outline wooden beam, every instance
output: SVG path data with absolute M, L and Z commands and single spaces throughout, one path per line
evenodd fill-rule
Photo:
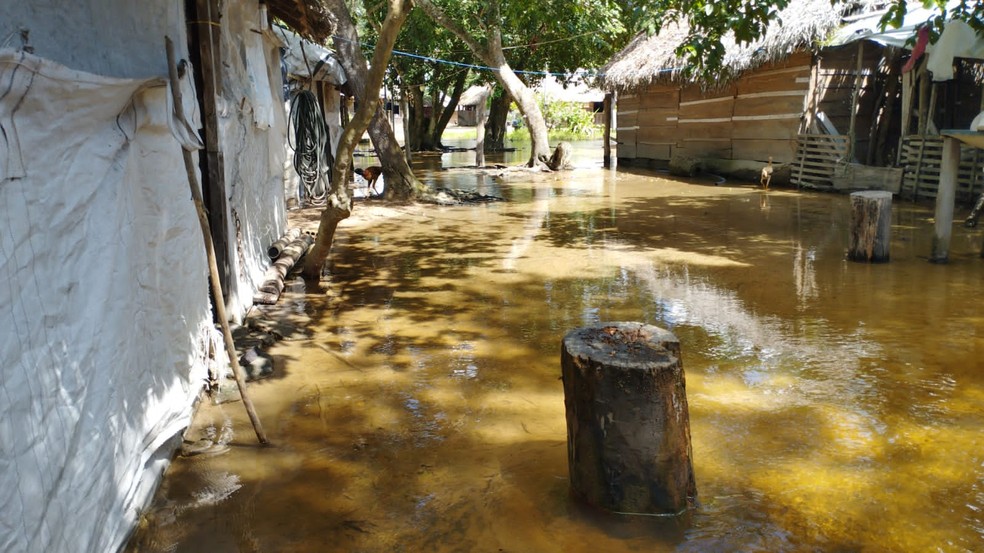
M 604 144 L 603 167 L 608 168 L 611 166 L 611 141 L 612 115 L 613 93 L 607 93 L 604 98 L 603 110 L 604 112 Z
M 232 288 L 230 281 L 232 272 L 229 256 L 229 219 L 225 185 L 224 158 L 219 140 L 219 118 L 216 98 L 221 95 L 222 88 L 221 79 L 222 69 L 220 28 L 221 22 L 220 0 L 196 0 L 193 20 L 191 38 L 194 44 L 190 50 L 199 54 L 199 59 L 197 64 L 196 87 L 199 91 L 199 104 L 202 115 L 204 150 L 199 164 L 202 176 L 203 197 L 209 220 L 221 288 L 225 296 L 222 300 L 227 306 Z M 234 317 L 238 318 L 238 313 L 232 313 Z
M 949 248 L 952 231 L 955 196 L 957 184 L 957 174 L 960 158 L 960 142 L 952 137 L 943 136 L 943 152 L 939 185 L 936 198 L 936 207 L 934 225 L 934 233 L 930 263 L 948 263 Z
M 856 121 L 858 109 L 858 101 L 863 81 L 862 71 L 863 67 L 863 56 L 864 42 L 862 39 L 858 44 L 855 82 L 853 88 L 851 104 L 850 121 L 848 134 L 849 140 L 848 161 L 854 161 L 856 150 Z

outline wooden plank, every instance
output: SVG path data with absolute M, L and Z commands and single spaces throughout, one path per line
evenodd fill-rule
M 641 128 L 636 132 L 637 140 L 641 142 L 661 142 L 672 143 L 676 142 L 678 135 L 677 129 L 674 124 L 673 126 L 659 126 L 661 127 L 652 126 Z
M 624 129 L 620 128 L 616 130 L 616 139 L 620 144 L 625 143 L 630 143 L 634 144 L 637 140 L 638 132 L 636 129 L 632 128 L 633 129 L 628 128 Z
M 721 101 L 713 102 L 713 103 L 681 105 L 679 109 L 679 116 L 681 120 L 688 119 L 701 119 L 730 118 L 733 113 L 734 106 L 732 98 L 726 98 Z
M 660 160 L 669 160 L 671 153 L 671 144 L 649 144 L 640 142 L 637 146 L 636 153 L 637 157 L 642 158 Z
M 772 156 L 774 163 L 790 163 L 795 160 L 796 144 L 794 140 L 740 139 L 742 140 L 733 140 L 732 146 L 733 154 L 733 159 L 753 160 L 765 162 Z
M 655 85 L 647 88 L 644 93 L 640 95 L 640 101 L 639 105 L 640 109 L 655 108 L 674 108 L 678 105 L 680 92 L 678 86 Z
M 703 90 L 699 85 L 689 85 L 679 90 L 679 103 L 683 103 L 716 98 L 729 97 L 734 97 L 736 92 L 735 84 L 732 83 L 720 89 L 716 89 L 708 91 Z
M 802 95 L 792 96 L 788 95 L 773 97 L 761 97 L 739 98 L 735 101 L 733 108 L 734 115 L 739 116 L 793 113 L 801 114 L 803 109 L 803 104 L 805 96 L 805 90 Z
M 628 159 L 635 159 L 636 155 L 637 147 L 635 143 L 624 144 L 620 142 L 616 145 L 616 158 L 621 159 L 623 158 Z
M 697 138 L 720 139 L 731 139 L 732 125 L 730 121 L 715 123 L 701 123 L 685 124 L 682 120 L 680 126 L 672 132 L 682 139 Z
M 731 159 L 731 151 L 730 142 L 710 141 L 688 141 L 679 143 L 676 151 L 684 156 L 693 158 L 714 157 L 724 159 Z
M 763 138 L 766 139 L 795 139 L 798 135 L 798 121 L 794 120 L 770 120 L 766 121 L 759 121 L 752 124 L 748 122 L 736 122 L 733 126 L 732 136 L 737 139 Z
M 652 125 L 665 125 L 670 124 L 675 125 L 679 112 L 675 107 L 673 108 L 648 108 L 640 111 L 637 119 L 639 126 Z

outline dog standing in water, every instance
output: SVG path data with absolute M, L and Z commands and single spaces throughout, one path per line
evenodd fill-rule
M 375 195 L 379 195 L 379 194 L 375 187 L 376 182 L 382 173 L 382 168 L 379 166 L 371 166 L 364 169 L 358 168 L 354 170 L 355 173 L 363 177 L 367 182 L 367 190 L 371 190 Z
M 764 189 L 768 190 L 770 185 L 772 176 L 774 171 L 773 160 L 772 156 L 769 156 L 768 161 L 768 165 L 763 168 L 761 172 L 760 184 Z

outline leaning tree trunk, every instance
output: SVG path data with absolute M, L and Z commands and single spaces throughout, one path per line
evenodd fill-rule
M 494 40 L 490 46 L 490 50 L 494 47 L 494 51 L 490 52 L 486 62 L 498 69 L 494 73 L 505 89 L 515 100 L 525 120 L 531 136 L 532 150 L 528 166 L 533 167 L 544 164 L 549 158 L 551 154 L 548 138 L 546 123 L 535 97 L 533 90 L 526 86 L 512 70 L 506 61 L 501 46 L 501 40 Z
M 352 156 L 359 139 L 368 127 L 379 106 L 378 94 L 364 98 L 354 116 L 342 133 L 336 154 L 336 161 L 332 168 L 331 189 L 328 196 L 328 204 L 322 213 L 314 245 L 306 257 L 303 275 L 308 278 L 319 278 L 331 247 L 338 223 L 351 215 L 352 202 L 347 193 L 347 186 L 351 178 Z M 366 72 L 361 90 L 377 90 L 381 87 L 387 65 L 398 34 L 412 6 L 412 0 L 390 0 L 386 17 L 383 23 L 373 55 L 371 70 Z M 345 19 L 351 25 L 351 18 L 343 0 L 326 0 L 326 4 L 339 20 Z
M 528 166 L 543 166 L 551 154 L 545 121 L 532 90 L 519 78 L 506 61 L 502 46 L 501 32 L 496 22 L 486 30 L 486 35 L 483 40 L 478 40 L 467 32 L 462 26 L 429 0 L 416 0 L 416 5 L 438 24 L 447 29 L 468 45 L 473 54 L 494 69 L 493 74 L 501 86 L 513 97 L 524 116 L 531 135 L 532 151 Z M 499 21 L 498 14 L 494 14 L 488 19 L 494 22 Z M 498 10 L 498 4 L 494 2 L 489 5 L 492 10 Z
M 505 149 L 505 140 L 509 110 L 512 99 L 509 94 L 499 87 L 492 99 L 486 129 L 486 136 L 485 151 L 501 151 Z
M 409 200 L 424 190 L 424 186 L 413 174 L 400 147 L 392 127 L 378 106 L 373 112 L 368 131 L 382 165 L 385 184 L 384 196 L 388 199 Z M 372 87 L 367 86 L 369 67 L 361 49 L 356 27 L 347 9 L 338 8 L 339 0 L 328 1 L 329 8 L 339 21 L 335 35 L 334 44 L 340 55 L 340 61 L 346 72 L 350 86 L 361 104 L 365 104 L 372 100 L 378 105 L 378 86 Z

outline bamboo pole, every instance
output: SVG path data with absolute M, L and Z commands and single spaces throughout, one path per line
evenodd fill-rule
M 246 390 L 246 383 L 237 359 L 234 342 L 226 315 L 221 285 L 208 221 L 205 211 L 201 193 L 198 184 L 191 152 L 182 147 L 184 163 L 192 196 L 196 209 L 205 245 L 216 314 L 220 322 L 229 359 L 242 400 L 259 442 L 264 445 L 269 443 Z M 181 95 L 173 42 L 167 35 L 165 39 L 171 93 L 174 106 L 174 115 L 180 120 L 184 119 Z

